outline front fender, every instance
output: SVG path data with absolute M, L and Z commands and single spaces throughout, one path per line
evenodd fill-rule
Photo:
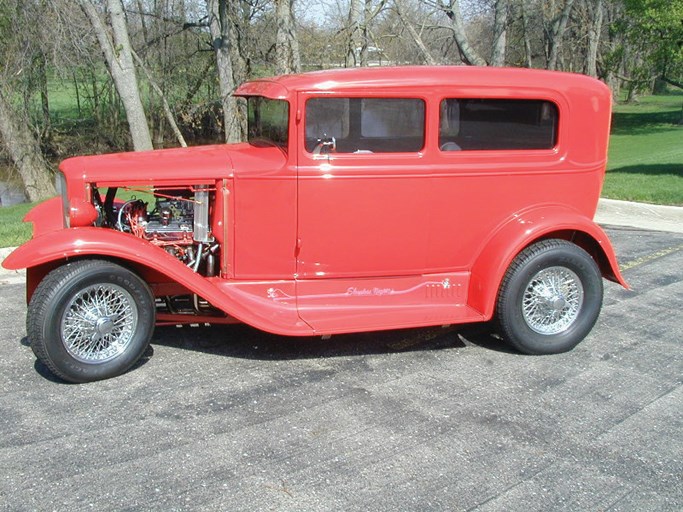
M 32 237 L 36 238 L 50 232 L 60 230 L 64 228 L 64 219 L 62 201 L 61 197 L 57 196 L 43 202 L 31 209 L 24 218 L 23 221 L 32 223 L 33 227 Z
M 505 274 L 512 261 L 524 248 L 541 239 L 557 237 L 576 242 L 589 252 L 599 266 L 604 277 L 618 283 L 628 289 L 628 285 L 621 275 L 614 249 L 606 234 L 595 222 L 574 210 L 559 205 L 548 205 L 517 213 L 492 234 L 482 248 L 472 268 L 468 299 L 469 305 L 479 311 L 488 319 L 493 316 L 498 290 Z
M 3 262 L 3 266 L 8 269 L 18 269 L 53 265 L 77 257 L 93 256 L 131 262 L 155 270 L 200 296 L 229 315 L 243 322 L 263 330 L 288 335 L 300 335 L 307 329 L 298 318 L 294 308 L 291 312 L 284 311 L 273 301 L 268 302 L 267 306 L 249 307 L 249 299 L 238 287 L 216 286 L 211 281 L 195 272 L 162 249 L 142 239 L 110 229 L 91 227 L 84 227 L 55 231 L 29 241 L 12 252 Z
M 118 231 L 94 227 L 84 227 L 80 228 L 63 229 L 46 233 L 27 242 L 12 252 L 3 262 L 4 267 L 11 270 L 15 270 L 37 266 L 60 260 L 90 255 L 126 259 L 161 271 L 168 270 L 180 272 L 175 266 L 181 267 L 194 274 L 193 272 L 163 250 L 146 241 Z

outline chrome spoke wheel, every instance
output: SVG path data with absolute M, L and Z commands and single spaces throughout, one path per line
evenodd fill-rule
M 519 253 L 510 265 L 502 282 L 497 303 L 497 314 L 501 333 L 506 341 L 522 352 L 537 355 L 562 353 L 572 349 L 585 338 L 595 324 L 599 315 L 603 296 L 602 278 L 597 263 L 583 248 L 563 239 L 547 239 L 532 244 Z
M 570 269 L 560 266 L 552 266 L 544 269 L 535 274 L 530 280 L 523 293 L 522 312 L 524 320 L 530 329 L 537 333 L 544 335 L 554 335 L 566 331 L 576 320 L 580 312 L 584 297 L 584 291 L 582 283 L 578 275 Z
M 138 310 L 134 299 L 127 290 L 115 284 L 108 283 L 89 286 L 81 290 L 70 299 L 61 318 L 60 329 L 62 341 L 69 354 L 76 359 L 84 363 L 99 364 L 109 361 L 125 352 L 135 333 L 138 322 Z

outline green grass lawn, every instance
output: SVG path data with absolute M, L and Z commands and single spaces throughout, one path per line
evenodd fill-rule
M 683 103 L 683 93 L 644 97 L 636 104 L 627 104 L 616 105 L 614 109 L 612 132 L 610 143 L 608 169 L 602 193 L 603 197 L 651 203 L 683 206 L 683 125 L 677 124 L 681 117 L 681 107 Z
M 22 222 L 23 218 L 30 209 L 38 203 L 27 203 L 18 205 L 6 207 L 0 207 L 0 247 L 11 247 L 20 245 L 31 237 L 31 224 Z

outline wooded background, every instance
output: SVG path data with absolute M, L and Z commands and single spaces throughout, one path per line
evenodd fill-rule
M 381 65 L 433 64 L 511 66 L 562 70 L 588 74 L 607 82 L 616 97 L 628 101 L 666 86 L 683 88 L 683 0 L 330 0 L 322 2 L 291 0 L 0 0 L 0 157 L 14 168 L 31 202 L 53 195 L 53 162 L 74 154 L 146 149 L 242 139 L 245 131 L 245 107 L 230 94 L 240 83 L 255 77 L 337 67 Z

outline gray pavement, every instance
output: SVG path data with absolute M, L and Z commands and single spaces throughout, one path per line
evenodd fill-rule
M 632 291 L 607 282 L 603 312 L 593 332 L 574 351 L 556 356 L 534 357 L 513 353 L 482 326 L 423 329 L 337 336 L 329 340 L 281 338 L 241 326 L 158 329 L 143 363 L 123 377 L 86 385 L 69 385 L 54 381 L 34 357 L 25 340 L 23 282 L 1 277 L 0 296 L 0 510 L 423 511 L 427 510 L 536 511 L 564 510 L 673 511 L 683 510 L 683 358 L 680 351 L 683 338 L 683 235 L 619 227 L 608 227 Z

